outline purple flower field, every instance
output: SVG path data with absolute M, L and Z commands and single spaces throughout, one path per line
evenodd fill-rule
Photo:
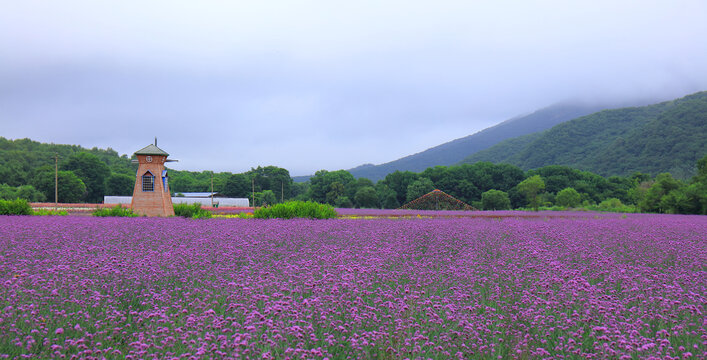
M 588 214 L 570 217 L 545 217 L 296 220 L 51 217 L 32 216 L 0 218 L 0 358 L 108 358 L 149 359 L 196 358 L 306 359 L 589 358 L 706 358 L 707 216 Z

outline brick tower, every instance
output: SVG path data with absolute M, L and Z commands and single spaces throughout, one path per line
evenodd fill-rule
M 135 152 L 139 166 L 138 167 L 131 205 L 132 211 L 139 215 L 154 216 L 174 216 L 174 211 L 169 190 L 167 170 L 163 164 L 177 160 L 167 160 L 167 158 L 170 155 L 156 146 L 157 142 L 155 138 L 155 143 Z

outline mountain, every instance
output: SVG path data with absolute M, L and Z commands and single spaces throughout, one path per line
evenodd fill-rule
M 406 171 L 420 172 L 429 167 L 440 165 L 452 165 L 461 161 L 467 156 L 490 147 L 504 140 L 548 129 L 558 124 L 578 117 L 596 112 L 614 106 L 603 104 L 561 103 L 539 110 L 527 115 L 515 117 L 471 135 L 448 142 L 400 159 L 379 165 L 367 164 L 347 170 L 357 178 L 363 177 L 376 181 L 397 170 Z M 302 177 L 294 180 L 306 181 L 307 177 Z
M 679 178 L 687 178 L 694 174 L 696 161 L 707 152 L 707 92 L 699 92 L 676 100 L 645 106 L 602 111 L 559 124 L 547 130 L 506 140 L 467 157 L 460 163 L 472 163 L 483 161 L 512 164 L 527 170 L 548 165 L 565 165 L 606 176 L 615 175 L 629 175 L 635 171 L 653 174 L 668 172 Z

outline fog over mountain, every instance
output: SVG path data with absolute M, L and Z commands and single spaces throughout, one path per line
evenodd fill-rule
M 223 3 L 218 1 L 104 2 L 73 0 L 57 2 L 31 1 L 0 1 L 0 131 L 0 136 L 113 149 L 128 155 L 150 143 L 157 135 L 160 146 L 181 161 L 173 165 L 178 169 L 241 172 L 260 165 L 276 165 L 289 169 L 293 175 L 308 175 L 320 169 L 349 169 L 365 163 L 386 163 L 477 132 L 511 118 L 570 100 L 606 103 L 675 98 L 707 88 L 707 24 L 704 20 L 707 5 L 704 1 L 638 2 L 497 1 L 491 3 L 452 1 L 436 4 L 421 1 L 293 2 L 280 1 Z

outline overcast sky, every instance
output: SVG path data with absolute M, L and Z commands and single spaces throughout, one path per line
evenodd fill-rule
M 307 175 L 319 169 L 346 169 L 365 163 L 387 162 L 478 131 L 506 119 L 569 99 L 591 101 L 678 97 L 707 88 L 707 0 L 476 1 L 334 1 L 203 1 L 0 0 L 0 136 L 112 149 L 128 155 L 158 139 L 159 146 L 181 162 L 172 164 L 175 169 L 243 172 L 262 164 L 287 168 L 292 175 Z

